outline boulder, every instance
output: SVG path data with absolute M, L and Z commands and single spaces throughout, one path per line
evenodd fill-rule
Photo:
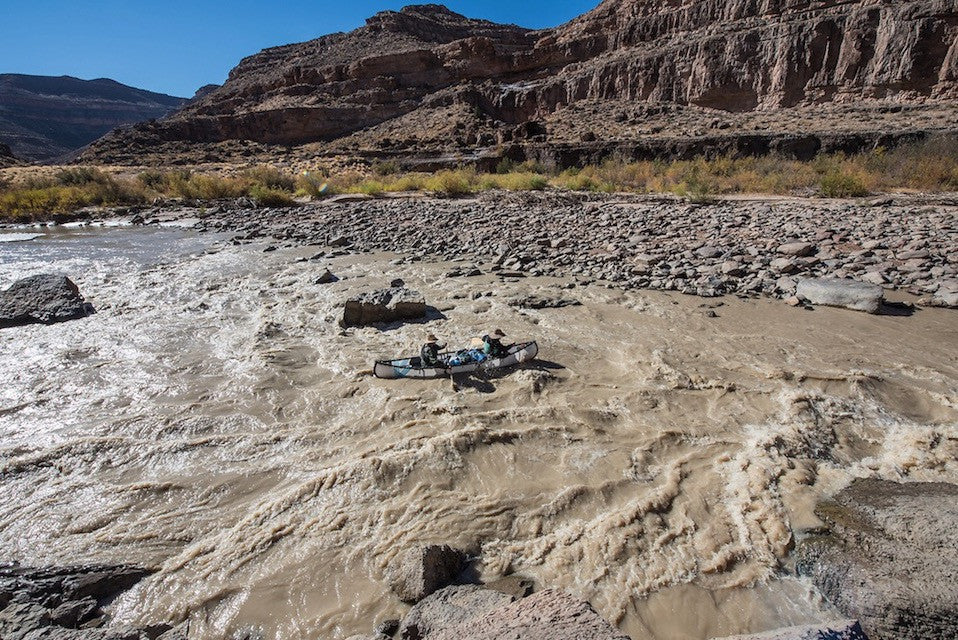
M 817 507 L 816 512 L 828 525 L 829 533 L 801 540 L 796 550 L 796 572 L 808 576 L 823 594 L 845 615 L 858 619 L 871 640 L 942 640 L 958 636 L 958 485 L 942 483 L 901 483 L 872 479 L 857 479 L 848 487 Z
M 868 640 L 859 623 L 855 619 L 822 624 L 798 626 L 779 629 L 772 631 L 755 634 L 740 635 L 724 637 L 720 640 Z
M 398 637 L 402 640 L 419 640 L 427 637 L 432 638 L 435 632 L 471 620 L 484 613 L 513 601 L 513 597 L 498 591 L 486 589 L 477 585 L 457 585 L 443 588 L 425 598 L 412 608 L 401 623 Z
M 778 252 L 784 255 L 796 257 L 804 257 L 812 255 L 816 252 L 816 248 L 814 244 L 806 242 L 794 242 L 784 244 L 778 247 Z
M 553 589 L 548 589 L 519 600 L 496 607 L 461 623 L 446 627 L 430 635 L 428 640 L 503 640 L 507 638 L 520 638 L 524 640 L 629 640 L 627 636 L 618 631 L 598 614 L 588 603 L 577 599 L 565 592 Z
M 771 261 L 769 266 L 777 272 L 786 274 L 793 273 L 798 270 L 798 266 L 794 260 L 787 258 L 778 258 Z
M 543 296 L 537 295 L 531 295 L 512 299 L 507 303 L 514 308 L 537 310 L 568 307 L 571 306 L 581 306 L 581 302 L 575 299 Z
M 420 319 L 426 317 L 427 309 L 424 297 L 418 292 L 401 286 L 366 293 L 351 299 L 346 302 L 341 323 L 343 327 L 360 326 L 365 326 L 371 324 Z
M 332 273 L 329 269 L 325 269 L 324 273 L 319 276 L 313 283 L 319 285 L 334 283 L 340 279 Z
M 876 313 L 880 310 L 883 299 L 883 291 L 880 286 L 851 280 L 823 278 L 819 279 L 803 279 L 797 284 L 796 295 L 807 300 L 814 305 L 834 306 L 871 313 Z
M 389 580 L 391 588 L 402 601 L 413 603 L 417 602 L 439 589 L 450 584 L 459 576 L 465 565 L 467 558 L 465 552 L 446 545 L 427 545 L 411 549 L 404 553 L 389 570 Z
M 52 324 L 84 317 L 93 312 L 92 304 L 85 302 L 76 285 L 67 276 L 56 274 L 42 274 L 18 280 L 4 291 L 0 292 L 0 327 L 8 327 L 34 323 Z

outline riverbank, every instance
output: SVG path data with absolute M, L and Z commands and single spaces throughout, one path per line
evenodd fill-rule
M 650 289 L 713 297 L 726 294 L 788 298 L 795 294 L 798 279 L 812 277 L 847 278 L 908 292 L 930 304 L 958 306 L 958 201 L 950 197 L 899 197 L 852 201 L 785 198 L 731 199 L 709 204 L 690 204 L 677 199 L 616 195 L 494 192 L 471 198 L 363 198 L 354 196 L 289 210 L 216 208 L 205 212 L 197 228 L 233 234 L 236 242 L 269 241 L 275 246 L 329 245 L 354 251 L 392 251 L 406 254 L 403 260 L 441 259 L 462 261 L 464 266 L 450 273 L 496 272 L 508 277 L 549 275 L 567 277 L 582 285 L 600 281 L 624 289 Z M 143 223 L 178 213 L 156 210 L 141 216 Z

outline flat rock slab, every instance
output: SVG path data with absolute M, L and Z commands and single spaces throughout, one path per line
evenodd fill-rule
M 730 636 L 715 640 L 868 640 L 857 620 L 846 620 L 817 625 L 794 626 L 756 634 Z
M 845 615 L 859 620 L 866 634 L 873 640 L 941 640 L 958 638 L 958 485 L 942 483 L 899 483 L 870 479 L 860 479 L 816 508 L 816 512 L 830 527 L 830 534 L 805 539 L 797 547 L 796 571 L 801 575 L 809 576 L 822 593 Z
M 462 623 L 442 629 L 430 635 L 428 640 L 510 640 L 518 638 L 522 640 L 628 640 L 628 636 L 621 633 L 605 620 L 587 603 L 559 590 L 549 589 L 511 603 L 500 606 Z
M 882 288 L 876 285 L 852 280 L 823 278 L 821 279 L 803 279 L 798 282 L 796 294 L 800 298 L 804 298 L 814 305 L 833 306 L 871 313 L 879 313 L 884 296 Z
M 92 313 L 92 306 L 85 302 L 76 285 L 66 276 L 58 274 L 42 274 L 18 280 L 6 290 L 0 292 L 0 327 L 8 327 L 36 323 L 51 324 L 81 318 Z
M 346 302 L 341 323 L 343 327 L 364 326 L 373 324 L 422 319 L 427 315 L 427 308 L 424 297 L 419 292 L 401 287 L 394 287 L 374 291 L 352 298 Z
M 489 611 L 513 602 L 514 597 L 501 592 L 487 589 L 477 585 L 459 585 L 446 587 L 437 591 L 424 599 L 413 607 L 402 621 L 399 630 L 399 639 L 404 640 L 420 640 L 427 637 L 432 638 L 436 632 L 471 620 Z

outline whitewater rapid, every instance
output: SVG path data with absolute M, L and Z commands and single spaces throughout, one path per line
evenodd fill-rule
M 630 293 L 554 279 L 447 278 L 448 265 L 395 261 L 396 256 L 371 255 L 313 259 L 319 247 L 263 252 L 264 245 L 232 246 L 221 238 L 175 229 L 114 228 L 47 231 L 37 238 L 0 244 L 0 287 L 33 273 L 57 271 L 69 274 L 98 312 L 83 321 L 0 330 L 0 543 L 8 560 L 27 564 L 132 563 L 158 570 L 113 606 L 120 622 L 192 621 L 191 638 L 224 638 L 240 629 L 257 628 L 273 638 L 345 638 L 405 611 L 384 583 L 385 566 L 413 543 L 443 542 L 471 550 L 483 578 L 517 573 L 582 596 L 634 638 L 703 638 L 812 621 L 833 613 L 803 581 L 788 577 L 789 553 L 797 537 L 820 526 L 813 505 L 859 476 L 958 482 L 958 323 L 952 310 L 922 310 L 911 317 L 880 317 L 833 309 L 803 311 L 772 301 L 725 300 L 710 319 L 698 298 L 660 293 Z M 427 331 L 459 345 L 500 326 L 513 339 L 538 339 L 539 365 L 467 382 L 458 394 L 444 381 L 380 381 L 369 376 L 372 360 L 416 352 Z M 427 324 L 342 330 L 337 324 L 343 299 L 401 277 L 444 316 Z M 537 310 L 518 309 L 510 300 L 531 294 L 578 299 L 582 306 Z M 314 284 L 327 266 L 342 279 L 332 284 Z

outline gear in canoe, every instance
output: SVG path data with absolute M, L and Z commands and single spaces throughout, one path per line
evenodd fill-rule
M 467 349 L 439 354 L 438 365 L 425 365 L 420 357 L 416 357 L 386 361 L 376 361 L 374 368 L 375 377 L 386 379 L 407 378 L 445 378 L 455 374 L 496 369 L 511 366 L 534 359 L 539 351 L 535 341 L 512 344 L 503 356 L 497 358 L 486 356 L 480 349 Z

